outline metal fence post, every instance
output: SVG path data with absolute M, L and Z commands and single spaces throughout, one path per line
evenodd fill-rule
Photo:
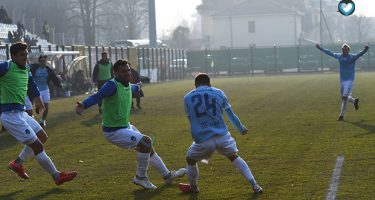
M 156 53 L 155 60 L 156 64 L 157 76 L 157 82 L 160 82 L 160 68 L 159 61 L 160 61 L 159 57 L 160 55 L 158 53 L 159 49 L 157 48 L 155 48 L 155 55 Z
M 254 62 L 254 45 L 252 45 L 251 48 L 251 61 L 252 75 L 253 77 L 255 75 L 255 71 L 254 67 L 255 69 Z
M 183 79 L 185 79 L 187 74 L 186 71 L 187 69 L 184 67 L 188 65 L 187 64 L 186 61 L 187 63 L 186 54 L 186 50 L 182 50 L 182 54 L 183 64 Z
M 112 56 L 112 50 L 110 46 L 108 48 L 108 57 L 111 62 L 113 62 L 112 59 L 113 59 Z
M 301 72 L 300 65 L 301 62 L 300 57 L 300 45 L 298 42 L 297 47 L 297 60 L 298 72 Z
M 274 64 L 275 72 L 278 73 L 280 72 L 278 72 L 277 61 L 277 53 L 276 46 L 274 43 L 273 47 L 274 53 Z
M 205 69 L 205 72 L 208 73 L 208 50 L 209 49 L 205 48 L 204 59 L 205 57 L 205 67 L 204 65 Z
M 168 66 L 167 64 L 168 70 L 168 80 L 172 79 L 171 74 L 171 49 L 168 49 Z
M 99 60 L 98 49 L 98 46 L 95 46 L 96 62 L 100 61 Z
M 227 48 L 227 52 L 228 66 L 228 75 L 231 76 L 232 76 L 232 65 L 231 67 L 232 63 L 231 50 L 230 48 Z
M 65 56 L 63 56 L 63 63 L 64 73 L 67 69 L 66 68 Z M 62 52 L 63 51 L 65 51 L 65 47 L 63 44 L 61 47 Z
M 150 52 L 150 48 L 146 48 L 147 64 L 148 75 L 151 79 L 151 65 L 150 67 L 151 63 Z
M 117 62 L 118 58 L 118 54 L 117 47 L 115 47 L 115 59 Z
M 125 59 L 124 56 L 124 50 L 122 46 L 121 45 L 121 50 L 120 48 L 121 54 L 121 59 Z
M 10 58 L 10 57 L 9 53 L 10 55 L 9 50 L 9 44 L 7 44 L 5 45 L 6 49 L 6 59 L 9 60 Z
M 91 46 L 88 46 L 88 50 L 89 62 L 89 72 L 91 80 L 92 80 L 93 76 L 92 78 L 92 59 L 91 50 Z

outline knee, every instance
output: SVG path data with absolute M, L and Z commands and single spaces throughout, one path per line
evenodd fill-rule
M 227 157 L 232 163 L 235 159 L 239 158 L 238 157 L 237 153 L 234 154 L 230 156 L 227 156 Z
M 43 147 L 42 143 L 38 140 L 40 139 L 38 139 L 33 143 L 28 146 L 33 150 L 35 156 L 36 155 L 40 153 L 44 150 Z
M 38 138 L 43 144 L 46 143 L 46 142 L 48 138 L 48 136 L 44 130 L 43 129 L 37 133 L 37 136 Z
M 187 164 L 190 165 L 194 165 L 198 162 L 197 161 L 187 156 L 186 159 Z
M 342 101 L 347 101 L 348 97 L 346 96 L 342 96 Z
M 150 153 L 152 148 L 152 142 L 151 138 L 147 136 L 143 136 L 141 140 L 140 141 L 137 146 L 140 152 L 143 153 Z

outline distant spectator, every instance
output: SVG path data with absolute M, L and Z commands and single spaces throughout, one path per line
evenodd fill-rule
M 9 43 L 14 43 L 14 37 L 11 31 L 8 31 L 8 39 Z
M 8 17 L 8 15 L 6 11 L 3 6 L 4 5 L 1 5 L 0 10 L 0 23 L 5 23 L 7 21 Z
M 109 59 L 108 56 L 107 52 L 102 52 L 101 56 L 102 56 L 101 60 L 95 65 L 93 72 L 93 82 L 98 84 L 97 85 L 98 91 L 103 86 L 105 82 L 109 80 L 113 77 L 112 64 Z M 101 107 L 102 103 L 100 100 L 98 103 L 99 109 L 100 114 L 101 112 Z
M 136 105 L 138 109 L 142 109 L 141 105 L 141 97 L 144 97 L 144 94 L 141 88 L 139 87 L 140 89 L 137 91 L 132 91 L 132 97 L 136 99 Z M 131 68 L 131 79 L 130 83 L 135 84 L 141 84 L 140 77 L 139 73 L 135 70 L 136 69 Z M 134 109 L 134 104 L 132 99 L 132 109 Z
M 23 24 L 22 24 L 20 20 L 17 24 L 17 28 L 18 36 L 19 34 L 20 38 L 23 38 L 25 33 L 25 28 Z
M 43 32 L 42 32 L 44 36 L 44 40 L 45 38 L 48 42 L 49 40 L 49 33 L 50 35 L 49 27 L 49 23 L 48 25 L 47 21 L 45 21 L 43 27 Z

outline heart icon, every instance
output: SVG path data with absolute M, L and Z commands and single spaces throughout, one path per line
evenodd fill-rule
M 354 2 L 350 1 L 341 1 L 338 6 L 339 12 L 344 15 L 347 16 L 348 16 L 354 13 L 355 9 L 355 5 Z

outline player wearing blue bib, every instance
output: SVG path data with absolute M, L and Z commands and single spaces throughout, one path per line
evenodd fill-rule
M 364 50 L 356 54 L 350 54 L 350 47 L 347 43 L 342 45 L 342 53 L 334 53 L 327 49 L 321 47 L 317 43 L 316 47 L 320 50 L 326 54 L 335 58 L 339 61 L 340 67 L 340 92 L 342 100 L 341 112 L 339 116 L 338 121 L 343 121 L 345 113 L 347 109 L 347 102 L 353 103 L 356 110 L 360 109 L 359 108 L 359 98 L 354 98 L 351 96 L 352 94 L 353 83 L 355 79 L 355 66 L 356 60 L 365 54 L 368 50 L 370 46 L 365 46 Z
M 239 119 L 234 113 L 230 105 L 224 92 L 217 88 L 211 87 L 209 75 L 205 74 L 198 74 L 195 79 L 195 89 L 185 95 L 184 102 L 185 112 L 189 120 L 191 129 L 191 133 L 194 141 L 188 150 L 186 159 L 187 161 L 187 173 L 190 184 L 186 184 L 180 183 L 178 186 L 181 191 L 186 192 L 199 192 L 197 184 L 199 175 L 197 162 L 210 158 L 214 151 L 217 151 L 228 158 L 238 170 L 250 183 L 254 192 L 257 193 L 261 193 L 262 189 L 255 180 L 250 169 L 245 161 L 237 155 L 238 150 L 234 139 L 230 134 L 222 116 L 224 111 L 226 112 L 231 122 L 242 135 L 248 132 L 247 128 L 243 125 Z

